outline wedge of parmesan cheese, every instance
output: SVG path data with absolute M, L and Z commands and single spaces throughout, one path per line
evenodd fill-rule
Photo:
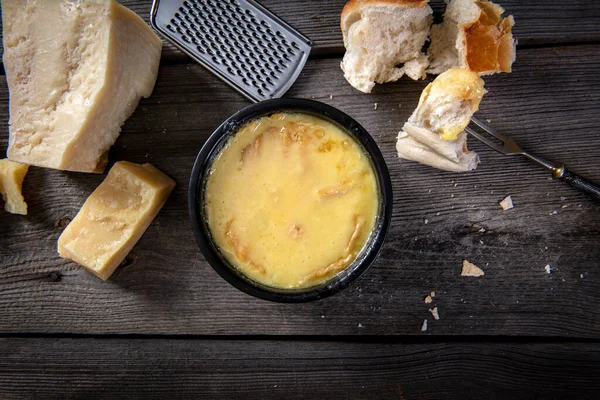
M 28 170 L 29 166 L 27 165 L 14 162 L 7 159 L 0 159 L 0 193 L 5 203 L 5 210 L 11 213 L 25 215 L 27 214 L 27 206 L 21 192 L 22 187 L 22 183 Z
M 58 251 L 61 257 L 75 261 L 102 279 L 108 279 L 141 237 L 160 210 L 175 186 L 174 181 L 150 164 L 140 165 L 122 161 L 115 163 L 104 180 L 86 201 L 77 215 L 67 227 L 58 240 Z
M 120 127 L 135 109 L 141 97 L 150 96 L 156 80 L 161 52 L 162 42 L 144 21 L 133 12 L 112 0 L 2 0 L 2 15 L 4 38 L 4 62 L 10 95 L 10 128 L 8 158 L 21 163 L 65 170 L 88 172 L 102 172 L 106 164 L 106 154 L 119 135 Z

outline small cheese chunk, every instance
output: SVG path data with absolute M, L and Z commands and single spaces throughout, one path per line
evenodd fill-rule
M 175 182 L 150 164 L 140 165 L 122 161 L 115 164 L 104 181 L 89 197 L 77 215 L 67 227 L 58 240 L 58 251 L 61 257 L 75 261 L 102 279 L 107 280 L 134 246 L 156 216 L 175 186 Z
M 5 210 L 11 213 L 25 215 L 27 214 L 27 205 L 25 202 L 21 192 L 22 184 L 29 167 L 28 165 L 22 164 L 5 159 L 0 159 L 0 192 L 5 203 Z
M 149 97 L 156 81 L 162 45 L 161 41 L 146 23 L 132 11 L 111 0 L 2 0 L 2 9 L 4 49 L 4 63 L 10 95 L 10 117 L 8 158 L 15 161 L 44 167 L 83 172 L 102 172 L 106 164 L 108 151 L 119 135 L 120 128 L 135 109 L 141 97 Z

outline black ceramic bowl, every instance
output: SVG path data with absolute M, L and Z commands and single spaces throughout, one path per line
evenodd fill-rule
M 204 144 L 197 157 L 192 171 L 189 189 L 189 209 L 193 230 L 197 241 L 205 257 L 215 271 L 231 284 L 242 291 L 259 298 L 279 302 L 306 302 L 328 297 L 344 289 L 367 270 L 376 258 L 383 244 L 390 222 L 392 210 L 392 188 L 388 170 L 383 157 L 374 140 L 361 125 L 340 110 L 316 101 L 301 99 L 276 99 L 261 102 L 247 107 L 237 112 L 219 126 Z M 319 116 L 337 125 L 358 143 L 369 157 L 377 179 L 380 203 L 376 223 L 368 241 L 353 263 L 326 282 L 313 287 L 296 289 L 284 289 L 267 286 L 247 277 L 230 263 L 213 241 L 204 209 L 207 178 L 214 159 L 221 151 L 231 136 L 235 134 L 240 127 L 253 120 L 276 112 L 295 112 Z

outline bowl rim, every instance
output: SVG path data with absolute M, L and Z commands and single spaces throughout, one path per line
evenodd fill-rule
M 393 197 L 391 180 L 385 160 L 378 146 L 370 134 L 357 121 L 337 108 L 315 100 L 291 98 L 267 100 L 250 105 L 238 111 L 225 120 L 209 137 L 201 148 L 195 160 L 188 187 L 188 208 L 193 231 L 197 243 L 210 266 L 224 279 L 233 286 L 241 291 L 258 298 L 275 302 L 296 303 L 307 302 L 322 299 L 342 291 L 368 270 L 378 256 L 388 231 L 391 220 Z M 203 205 L 203 189 L 205 184 L 203 180 L 206 170 L 212 166 L 213 159 L 212 155 L 221 151 L 220 144 L 224 144 L 239 128 L 251 120 L 272 114 L 278 112 L 296 112 L 314 115 L 336 123 L 350 135 L 366 152 L 370 159 L 378 184 L 380 199 L 380 208 L 376 225 L 368 243 L 351 265 L 346 268 L 347 274 L 337 280 L 333 278 L 322 285 L 298 289 L 281 289 L 273 288 L 247 278 L 233 267 L 226 264 L 215 248 L 216 244 L 211 239 L 207 224 L 204 220 Z M 352 267 L 358 259 L 358 264 Z

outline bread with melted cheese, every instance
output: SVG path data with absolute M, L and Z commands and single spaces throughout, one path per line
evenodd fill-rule
M 421 96 L 417 107 L 399 134 L 397 140 L 397 150 L 400 158 L 414 161 L 447 171 L 462 172 L 475 169 L 479 161 L 477 154 L 468 150 L 466 142 L 466 134 L 464 130 L 477 110 L 485 92 L 484 83 L 477 73 L 457 68 L 453 68 L 441 74 L 431 83 L 426 87 Z

